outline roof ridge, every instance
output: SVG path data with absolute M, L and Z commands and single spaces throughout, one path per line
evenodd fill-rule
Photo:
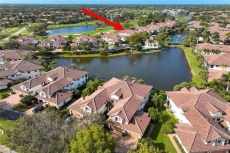
M 139 129 L 142 134 L 143 134 L 143 133 L 138 122 L 138 120 L 136 116 L 134 116 L 134 119 L 137 123 Z

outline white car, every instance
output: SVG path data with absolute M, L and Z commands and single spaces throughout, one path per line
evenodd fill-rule
M 72 121 L 74 117 L 72 116 L 70 116 L 66 118 L 65 121 L 67 123 L 71 122 Z

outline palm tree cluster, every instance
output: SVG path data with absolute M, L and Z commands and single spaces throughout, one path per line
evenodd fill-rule
M 80 96 L 85 97 L 86 97 L 86 96 L 91 94 L 98 89 L 97 88 L 97 87 L 103 85 L 104 82 L 103 81 L 96 78 L 97 79 L 91 80 L 86 84 L 86 88 L 82 91 L 82 95 Z
M 209 50 L 210 49 L 204 49 L 203 52 L 205 54 L 220 54 L 221 52 L 221 51 L 217 49 L 213 49 Z

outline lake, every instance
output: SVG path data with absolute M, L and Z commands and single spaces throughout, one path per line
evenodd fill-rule
M 182 32 L 184 33 L 178 33 L 171 35 L 172 41 L 172 43 L 182 43 L 183 42 L 182 39 L 187 36 L 189 36 L 189 34 L 187 33 Z
M 95 29 L 93 25 L 90 25 L 86 26 L 81 26 L 69 27 L 54 29 L 48 30 L 45 32 L 49 35 L 53 35 L 66 34 L 77 34 L 85 32 L 93 31 Z
M 115 57 L 85 58 L 63 58 L 55 59 L 59 66 L 68 66 L 72 64 L 72 63 L 79 67 L 84 66 L 87 72 L 89 72 L 91 77 L 95 77 L 108 80 L 114 77 L 121 78 L 126 75 L 140 79 L 144 80 L 146 84 L 153 85 L 155 89 L 172 90 L 174 86 L 183 82 L 189 82 L 192 77 L 191 71 L 184 53 L 182 49 L 178 48 L 171 47 L 169 48 L 163 48 L 162 52 L 149 54 L 132 54 L 124 56 Z

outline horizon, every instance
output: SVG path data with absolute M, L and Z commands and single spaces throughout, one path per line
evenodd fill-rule
M 119 5 L 223 5 L 230 4 L 230 0 L 221 0 L 217 1 L 213 0 L 201 0 L 203 1 L 197 0 L 189 1 L 189 2 L 182 0 L 172 0 L 174 1 L 164 0 L 159 1 L 145 0 L 140 2 L 139 0 L 128 0 L 124 1 L 120 0 L 114 1 L 113 2 L 106 0 L 86 0 L 77 2 L 73 0 L 61 0 L 57 1 L 53 0 L 35 0 L 31 3 L 32 2 L 28 3 L 28 1 L 26 0 L 10 0 L 10 2 L 9 4 L 9 0 L 1 0 L 0 3 L 1 4 L 7 4 L 11 5 L 18 4 L 28 4 L 28 5 L 33 4 L 37 4 L 48 5 L 46 4 L 55 5 L 97 5 L 114 5 L 112 4 Z

